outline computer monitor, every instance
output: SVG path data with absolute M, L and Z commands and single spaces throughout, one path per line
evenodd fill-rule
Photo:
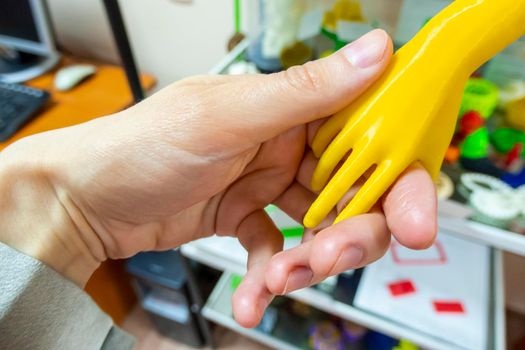
M 17 55 L 5 55 L 0 63 L 0 81 L 15 82 L 20 82 L 28 80 L 42 74 L 53 67 L 59 61 L 59 55 L 55 47 L 48 12 L 44 0 L 0 0 L 0 47 L 6 52 L 15 52 Z

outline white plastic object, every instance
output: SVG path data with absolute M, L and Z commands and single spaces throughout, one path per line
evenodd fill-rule
M 54 83 L 55 88 L 60 91 L 67 91 L 78 85 L 82 81 L 96 72 L 96 67 L 92 65 L 86 64 L 77 64 L 79 65 L 74 65 L 63 68 L 58 71 L 55 76 Z

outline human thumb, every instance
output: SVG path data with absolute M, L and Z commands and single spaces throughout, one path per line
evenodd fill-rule
M 223 91 L 228 94 L 224 99 L 238 99 L 234 113 L 223 114 L 223 119 L 233 118 L 234 124 L 224 120 L 225 125 L 235 125 L 235 128 L 240 128 L 254 140 L 263 141 L 273 137 L 295 126 L 307 123 L 333 114 L 346 106 L 366 89 L 384 70 L 390 60 L 393 51 L 391 39 L 384 30 L 374 30 L 328 57 L 286 70 L 276 74 L 247 77 L 235 77 L 230 88 Z

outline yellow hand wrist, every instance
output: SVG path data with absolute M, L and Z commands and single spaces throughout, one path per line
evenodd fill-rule
M 438 74 L 448 73 L 452 70 L 461 70 L 470 74 L 491 58 L 525 34 L 525 28 L 523 24 L 525 20 L 525 2 L 512 0 L 456 0 L 437 15 L 408 43 L 395 54 L 403 61 L 408 60 L 413 64 L 420 65 L 439 72 Z

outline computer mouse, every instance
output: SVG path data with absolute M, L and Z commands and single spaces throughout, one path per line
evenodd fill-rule
M 86 64 L 79 64 L 66 67 L 59 70 L 55 75 L 54 84 L 56 89 L 60 91 L 67 91 L 73 88 L 88 77 L 92 75 L 96 72 L 96 67 L 92 65 Z

